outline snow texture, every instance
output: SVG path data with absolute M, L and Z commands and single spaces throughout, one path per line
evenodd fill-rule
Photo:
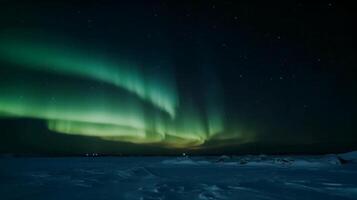
M 312 199 L 357 199 L 357 164 L 352 162 L 345 164 L 340 162 L 341 158 L 345 160 L 356 160 L 356 151 L 347 154 L 319 156 L 232 156 L 210 157 L 181 157 L 177 158 L 169 157 L 80 157 L 58 158 L 16 158 L 6 157 L 0 158 L 0 192 L 2 200 L 13 199 L 121 199 L 157 200 L 162 199 L 174 200 L 183 199 L 197 200 L 230 199 L 248 199 L 285 200 L 301 199 L 305 200 Z
M 343 153 L 345 154 L 339 154 L 339 157 L 343 159 L 344 160 L 352 162 L 355 162 L 356 164 L 357 160 L 357 151 L 352 151 L 354 152 Z

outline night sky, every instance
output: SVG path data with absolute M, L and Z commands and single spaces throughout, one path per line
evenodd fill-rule
M 334 1 L 313 4 L 300 1 L 248 1 L 244 2 L 230 1 L 61 1 L 26 2 L 2 0 L 0 7 L 0 153 L 26 154 L 76 154 L 89 153 L 114 154 L 173 154 L 188 152 L 193 154 L 292 153 L 320 153 L 344 151 L 357 149 L 357 88 L 355 26 L 355 12 L 353 6 Z

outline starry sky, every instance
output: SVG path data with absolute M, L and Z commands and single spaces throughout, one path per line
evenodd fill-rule
M 277 1 L 273 2 L 245 1 L 100 1 L 44 1 L 26 2 L 4 0 L 0 4 L 0 152 L 20 154 L 72 155 L 87 153 L 138 155 L 176 154 L 186 152 L 194 154 L 295 153 L 320 153 L 344 151 L 357 149 L 357 79 L 354 21 L 355 13 L 351 5 L 336 1 L 328 1 L 321 3 L 308 3 L 301 1 Z

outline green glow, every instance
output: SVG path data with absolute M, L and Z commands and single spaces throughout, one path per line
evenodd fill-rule
M 173 82 L 157 80 L 145 76 L 139 69 L 138 64 L 121 61 L 115 61 L 98 56 L 93 56 L 90 52 L 80 51 L 64 47 L 58 44 L 54 44 L 50 45 L 40 41 L 34 41 L 24 38 L 4 37 L 0 41 L 0 58 L 6 61 L 17 64 L 18 66 L 37 70 L 49 71 L 55 73 L 66 74 L 85 77 L 105 82 L 127 89 L 142 98 L 148 100 L 156 106 L 164 110 L 174 117 L 177 104 L 177 99 Z
M 175 87 L 175 80 L 169 77 L 149 74 L 143 70 L 138 64 L 110 59 L 95 53 L 88 53 L 65 46 L 21 37 L 7 36 L 3 35 L 0 40 L 0 59 L 10 66 L 6 68 L 16 68 L 17 72 L 11 72 L 0 80 L 0 117 L 15 118 L 32 118 L 46 121 L 48 129 L 58 133 L 96 137 L 106 140 L 130 142 L 140 144 L 147 143 L 176 148 L 189 148 L 198 147 L 213 138 L 242 138 L 242 133 L 222 136 L 226 132 L 223 117 L 223 105 L 220 94 L 218 94 L 212 84 L 202 89 L 206 99 L 199 110 L 198 105 L 183 96 L 178 100 L 179 95 Z M 89 84 L 106 82 L 106 84 L 98 88 L 88 88 Z M 208 82 L 216 82 L 213 78 Z M 80 78 L 82 84 L 77 84 Z M 45 85 L 41 80 L 46 79 Z M 67 81 L 58 82 L 63 79 Z M 52 80 L 56 77 L 60 79 Z
M 94 136 L 110 140 L 126 141 L 136 143 L 155 143 L 159 142 L 163 143 L 172 144 L 169 146 L 184 146 L 184 144 L 195 144 L 202 143 L 204 138 L 199 137 L 200 129 L 195 132 L 185 132 L 188 128 L 178 125 L 176 120 L 172 120 L 167 114 L 144 102 L 139 98 L 128 95 L 123 95 L 109 94 L 106 92 L 95 91 L 95 97 L 91 96 L 89 91 L 84 91 L 84 88 L 74 86 L 67 88 L 54 88 L 52 85 L 44 87 L 34 81 L 29 84 L 27 79 L 22 85 L 18 80 L 1 81 L 0 94 L 0 115 L 8 117 L 27 117 L 47 120 L 48 128 L 54 131 L 67 134 Z M 166 139 L 167 136 L 173 136 L 180 138 L 173 143 Z M 195 124 L 194 118 L 191 123 Z

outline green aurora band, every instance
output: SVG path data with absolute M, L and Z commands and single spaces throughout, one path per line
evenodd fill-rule
M 0 38 L 0 62 L 7 63 L 8 73 L 4 74 L 0 82 L 0 117 L 13 118 L 32 118 L 46 121 L 48 129 L 59 133 L 77 135 L 91 136 L 113 141 L 122 141 L 140 144 L 155 144 L 175 148 L 197 148 L 212 138 L 239 138 L 242 134 L 224 135 L 223 106 L 219 95 L 211 91 L 218 89 L 211 84 L 204 88 L 204 94 L 207 100 L 203 107 L 206 114 L 202 114 L 194 103 L 178 94 L 175 80 L 170 77 L 159 77 L 148 74 L 134 62 L 120 61 L 89 53 L 83 50 L 71 48 L 59 44 L 46 42 L 27 37 L 11 36 L 2 34 Z M 101 87 L 90 87 L 91 82 L 104 83 Z M 47 77 L 45 85 L 40 77 Z M 78 84 L 78 80 L 82 80 L 85 84 Z M 61 81 L 58 77 L 65 78 L 66 81 Z M 30 75 L 36 73 L 36 78 Z
M 150 79 L 150 77 L 146 77 L 141 73 L 140 69 L 135 63 L 112 61 L 110 59 L 99 57 L 93 58 L 90 52 L 84 52 L 76 51 L 59 44 L 50 44 L 39 41 L 34 41 L 24 38 L 8 37 L 5 39 L 0 39 L 1 44 L 0 51 L 1 57 L 21 67 L 42 71 L 46 71 L 64 74 L 79 76 L 101 81 L 120 87 L 127 89 L 127 90 L 152 103 L 159 108 L 164 110 L 174 117 L 177 104 L 177 99 L 176 95 L 172 90 L 172 82 L 161 82 L 157 79 Z

